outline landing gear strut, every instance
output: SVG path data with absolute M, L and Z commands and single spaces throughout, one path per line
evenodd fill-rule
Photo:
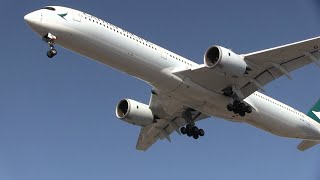
M 57 51 L 54 47 L 55 42 L 54 41 L 56 40 L 56 36 L 55 36 L 50 33 L 49 33 L 42 38 L 43 40 L 44 41 L 49 45 L 50 49 L 51 50 L 47 51 L 47 55 L 49 58 L 53 58 L 56 54 L 57 56 Z

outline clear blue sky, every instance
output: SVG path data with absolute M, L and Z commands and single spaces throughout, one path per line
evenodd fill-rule
M 47 45 L 23 22 L 23 15 L 47 5 L 61 5 L 75 8 L 89 13 L 116 25 L 197 62 L 202 63 L 203 54 L 210 45 L 217 44 L 233 49 L 236 53 L 246 53 L 283 44 L 305 39 L 320 35 L 320 11 L 311 0 L 279 0 L 258 1 L 254 0 L 236 1 L 196 1 L 172 0 L 152 1 L 148 0 L 134 1 L 130 0 L 114 1 L 66 1 L 62 0 L 50 1 L 40 0 L 34 1 L 0 0 L 1 21 L 0 98 L 0 180 L 48 180 L 75 179 L 79 180 L 124 179 L 208 179 L 231 180 L 236 179 L 257 180 L 282 179 L 299 180 L 318 180 L 320 176 L 320 145 L 305 152 L 300 152 L 295 148 L 299 140 L 277 137 L 245 124 L 233 123 L 212 117 L 197 124 L 206 130 L 206 136 L 197 140 L 173 134 L 171 143 L 161 140 L 146 152 L 135 151 L 139 128 L 122 122 L 115 117 L 115 106 L 121 98 L 130 98 L 147 103 L 149 98 L 150 87 L 142 82 L 110 68 L 89 60 L 57 46 L 58 54 L 52 61 L 46 57 Z M 302 111 L 306 112 L 320 96 L 319 89 L 320 68 L 314 65 L 310 65 L 292 73 L 294 80 L 282 78 L 266 86 L 267 94 Z

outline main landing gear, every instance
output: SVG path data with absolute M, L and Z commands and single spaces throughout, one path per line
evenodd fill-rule
M 252 113 L 252 107 L 248 105 L 247 105 L 242 101 L 239 100 L 242 99 L 238 97 L 243 97 L 243 95 L 240 90 L 239 90 L 234 87 L 228 87 L 224 89 L 223 90 L 223 95 L 230 97 L 234 100 L 233 103 L 228 104 L 227 107 L 228 111 L 231 111 L 235 113 L 235 114 L 239 114 L 241 117 L 245 116 L 246 113 Z
M 246 105 L 245 103 L 241 102 L 238 100 L 234 100 L 232 104 L 228 104 L 227 108 L 229 111 L 233 111 L 236 114 L 238 114 L 243 117 L 243 115 L 244 117 L 246 113 L 250 113 L 252 112 L 252 108 L 251 107 Z
M 181 134 L 187 134 L 187 136 L 191 137 L 192 135 L 194 139 L 198 139 L 200 135 L 201 136 L 204 136 L 205 134 L 204 130 L 202 129 L 200 129 L 196 126 L 191 124 L 187 124 L 186 127 L 181 127 L 180 132 L 181 130 Z
M 196 114 L 193 118 L 192 115 L 191 111 L 195 111 L 191 109 L 187 109 L 182 115 L 182 116 L 186 121 L 188 124 L 187 123 L 186 127 L 181 127 L 180 130 L 181 134 L 185 134 L 189 137 L 191 137 L 191 135 L 194 139 L 198 139 L 200 136 L 204 136 L 205 134 L 204 130 L 197 127 L 194 122 L 201 114 L 201 113 Z
M 49 33 L 42 38 L 43 40 L 44 41 L 49 45 L 50 49 L 51 50 L 47 51 L 47 56 L 50 58 L 52 58 L 57 55 L 57 51 L 54 47 L 55 42 L 54 41 L 56 40 L 56 36 L 55 36 L 50 33 Z

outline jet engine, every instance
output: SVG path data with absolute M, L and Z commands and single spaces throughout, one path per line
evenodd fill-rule
M 211 46 L 206 52 L 204 56 L 204 64 L 209 68 L 216 68 L 218 71 L 227 75 L 236 76 L 241 76 L 246 73 L 247 68 L 247 64 L 246 63 L 241 56 L 235 53 L 230 50 L 220 46 Z
M 154 123 L 154 117 L 152 112 L 148 105 L 129 99 L 123 99 L 117 104 L 116 111 L 116 116 L 120 119 L 126 122 L 134 125 L 145 126 L 151 124 L 153 121 Z

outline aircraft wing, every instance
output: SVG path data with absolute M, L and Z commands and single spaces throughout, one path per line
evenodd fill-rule
M 290 72 L 313 62 L 320 66 L 320 61 L 318 61 L 320 54 L 319 50 L 320 44 L 320 36 L 315 38 L 309 39 L 302 41 L 273 48 L 264 50 L 242 55 L 245 61 L 251 70 L 249 73 L 239 77 L 226 76 L 220 73 L 213 68 L 211 69 L 207 68 L 204 64 L 198 66 L 191 69 L 172 72 L 176 75 L 186 77 L 198 84 L 212 91 L 222 94 L 224 89 L 232 87 L 232 88 L 242 100 L 259 89 L 263 91 L 263 86 L 276 79 L 284 75 L 285 75 L 291 79 Z
M 166 139 L 171 142 L 170 134 L 175 131 L 180 135 L 180 127 L 185 126 L 187 123 L 182 116 L 183 112 L 188 108 L 182 105 L 173 99 L 164 95 L 158 94 L 153 93 L 151 96 L 149 105 L 151 110 L 157 117 L 156 122 L 144 127 L 142 127 L 139 136 L 138 141 L 136 145 L 136 149 L 139 150 L 145 151 L 154 144 L 157 140 L 162 139 L 160 140 Z M 195 122 L 196 121 L 210 117 L 195 110 L 191 110 L 192 118 Z

